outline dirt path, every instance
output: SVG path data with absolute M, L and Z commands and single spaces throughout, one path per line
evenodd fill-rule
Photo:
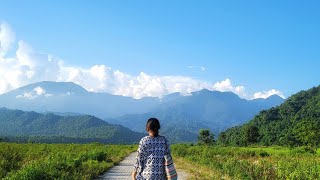
M 116 166 L 112 168 L 107 172 L 97 179 L 102 180 L 118 179 L 125 180 L 131 180 L 131 175 L 136 155 L 136 152 L 134 152 L 127 157 Z M 181 180 L 187 180 L 188 178 L 188 174 L 184 171 L 180 169 L 178 169 L 178 179 Z

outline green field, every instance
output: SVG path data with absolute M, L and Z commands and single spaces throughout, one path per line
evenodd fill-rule
M 293 148 L 281 147 L 225 147 L 182 145 L 172 145 L 172 152 L 178 163 L 178 166 L 186 168 L 193 176 L 194 179 L 271 179 L 320 179 L 320 152 L 306 147 Z
M 74 144 L 26 144 L 4 143 L 0 143 L 0 179 L 30 179 L 34 180 L 55 179 L 92 179 L 100 174 L 104 172 L 132 152 L 136 150 L 137 146 L 121 145 L 84 144 L 86 145 Z
M 192 175 L 191 179 L 262 179 L 320 179 L 320 150 L 316 151 L 314 149 L 306 147 L 293 148 L 283 147 L 230 147 L 208 146 L 200 146 L 181 144 L 172 145 L 172 153 L 177 166 L 188 171 Z M 126 156 L 137 149 L 137 145 L 117 145 L 87 144 L 34 144 L 0 143 L 0 179 L 86 179 L 92 179 L 104 172 L 117 163 Z

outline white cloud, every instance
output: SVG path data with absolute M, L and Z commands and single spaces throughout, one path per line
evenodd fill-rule
M 271 89 L 271 90 L 260 92 L 258 92 L 254 93 L 253 98 L 254 99 L 261 98 L 265 99 L 269 97 L 269 96 L 276 95 L 281 96 L 279 97 L 285 98 L 284 94 L 280 91 L 275 89 Z
M 106 92 L 112 94 L 140 98 L 149 96 L 160 97 L 171 93 L 178 92 L 187 95 L 191 93 L 205 88 L 210 90 L 225 91 L 230 91 L 239 95 L 240 97 L 248 99 L 261 97 L 265 97 L 272 93 L 259 92 L 253 95 L 247 92 L 244 86 L 234 86 L 229 78 L 215 83 L 184 76 L 160 76 L 152 75 L 142 72 L 138 75 L 134 76 L 118 70 L 114 70 L 106 65 L 95 65 L 89 68 L 85 68 L 65 65 L 63 61 L 51 55 L 39 53 L 31 48 L 26 42 L 19 40 L 15 57 L 10 57 L 0 56 L 0 94 L 20 87 L 32 83 L 43 81 L 53 81 L 74 82 L 80 85 L 89 91 L 98 92 Z M 7 24 L 1 24 L 1 34 L 0 39 L 1 45 L 0 51 L 4 56 L 14 42 L 14 33 Z M 41 96 L 49 97 L 53 94 L 47 94 L 43 88 L 38 87 L 32 92 L 27 92 L 16 97 L 18 98 L 34 98 Z M 196 68 L 205 71 L 206 67 L 190 66 L 187 68 Z M 274 90 L 276 93 L 281 94 L 279 90 Z
M 233 86 L 231 80 L 229 79 L 225 79 L 227 80 L 224 80 L 220 82 L 215 83 L 212 88 L 214 90 L 220 91 L 223 92 L 232 92 L 240 96 L 240 97 L 247 98 L 247 93 L 246 95 L 245 87 L 243 86 Z
M 33 99 L 37 96 L 35 96 L 30 92 L 28 93 L 24 93 L 21 95 L 17 95 L 16 98 L 22 98 L 29 99 Z
M 35 91 L 37 95 L 45 95 L 46 93 L 45 89 L 41 88 L 43 87 L 37 86 L 39 87 L 34 88 L 34 92 Z
M 29 92 L 26 92 L 20 95 L 17 95 L 16 98 L 34 99 L 40 96 L 42 96 L 49 97 L 53 95 L 51 94 L 47 94 L 45 89 L 43 89 L 43 88 L 39 86 L 35 88 L 34 87 L 33 91 Z
M 115 94 L 120 95 L 130 96 L 132 97 L 139 98 L 147 96 L 152 96 L 161 97 L 161 96 L 176 92 L 179 92 L 185 95 L 189 94 L 191 92 L 203 89 L 204 88 L 210 88 L 209 83 L 203 82 L 189 77 L 179 76 L 151 76 L 143 72 L 141 72 L 139 76 L 135 77 L 128 75 L 124 75 L 124 78 L 120 81 L 126 81 L 129 83 L 121 83 L 122 85 L 115 89 Z M 119 79 L 121 78 L 116 78 Z
M 1 23 L 0 26 L 0 56 L 4 56 L 10 49 L 12 45 L 15 40 L 15 33 L 11 30 L 10 26 L 6 23 Z

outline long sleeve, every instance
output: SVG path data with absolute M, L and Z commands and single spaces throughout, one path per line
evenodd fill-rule
M 144 163 L 145 157 L 144 159 L 145 153 L 145 143 L 144 139 L 141 139 L 139 143 L 139 146 L 137 152 L 136 160 L 134 166 L 134 170 L 139 173 L 143 170 Z
M 166 148 L 166 154 L 171 154 L 171 150 L 169 141 L 165 138 Z
M 163 136 L 153 137 L 147 136 L 143 138 L 142 138 L 140 142 L 139 143 L 139 147 L 137 153 L 136 160 L 134 165 L 134 169 L 137 173 L 137 179 L 144 179 L 165 180 L 164 163 L 164 156 L 166 152 L 166 151 L 170 151 L 170 146 L 168 142 L 167 142 L 169 146 L 165 145 L 166 144 L 165 139 Z

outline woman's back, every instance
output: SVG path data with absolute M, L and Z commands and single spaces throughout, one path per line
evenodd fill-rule
M 136 162 L 134 166 L 138 173 L 137 179 L 155 179 L 160 180 L 165 179 L 164 162 L 164 155 L 170 153 L 170 147 L 168 142 L 165 137 L 161 136 L 151 137 L 153 136 L 147 136 L 143 138 L 142 138 L 139 144 L 138 154 L 137 157 Z

